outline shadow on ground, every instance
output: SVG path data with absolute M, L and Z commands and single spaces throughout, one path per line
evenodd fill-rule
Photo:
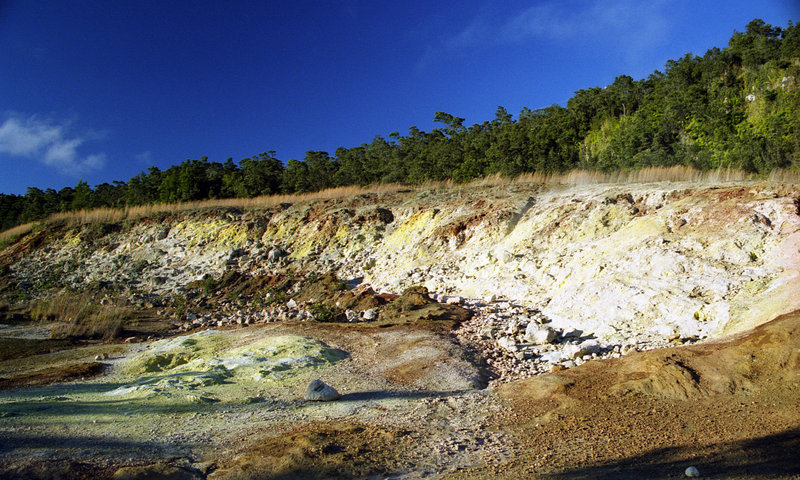
M 599 479 L 653 479 L 684 478 L 684 472 L 687 467 L 694 466 L 699 470 L 702 478 L 719 479 L 745 479 L 800 478 L 800 427 L 779 433 L 748 440 L 703 446 L 687 446 L 656 449 L 644 454 L 615 461 L 583 466 L 542 477 L 547 478 L 570 480 Z

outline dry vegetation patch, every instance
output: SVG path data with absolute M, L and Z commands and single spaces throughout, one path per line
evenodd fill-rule
M 30 309 L 31 318 L 41 321 L 56 322 L 51 334 L 53 339 L 68 338 L 114 339 L 121 336 L 126 322 L 132 319 L 135 313 L 134 309 L 99 298 L 90 292 L 66 293 L 34 302 Z
M 231 459 L 220 460 L 220 469 L 208 478 L 245 479 L 340 479 L 361 478 L 387 475 L 397 470 L 403 451 L 410 448 L 413 441 L 405 431 L 389 427 L 340 422 L 317 422 L 301 426 L 278 435 L 255 436 Z
M 47 368 L 23 375 L 13 376 L 9 378 L 0 377 L 0 390 L 5 389 L 17 388 L 51 384 L 77 380 L 85 380 L 100 375 L 103 371 L 103 364 L 96 362 L 88 362 L 56 367 Z

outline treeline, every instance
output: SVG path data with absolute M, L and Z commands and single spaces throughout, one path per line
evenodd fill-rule
M 657 70 L 646 79 L 636 80 L 622 74 L 611 85 L 577 91 L 565 107 L 554 105 L 534 111 L 524 107 L 516 120 L 502 107 L 498 107 L 494 119 L 465 127 L 463 118 L 437 111 L 433 120 L 443 125 L 427 133 L 412 126 L 405 137 L 396 132 L 352 148 L 339 147 L 332 155 L 323 151 L 309 151 L 303 160 L 290 159 L 284 164 L 272 151 L 238 161 L 213 162 L 205 158 L 187 161 L 162 171 L 154 166 L 125 182 L 117 181 L 91 187 L 84 182 L 61 190 L 29 188 L 25 195 L 0 195 L 0 229 L 43 218 L 55 212 L 102 207 L 113 207 L 314 191 L 337 186 L 395 182 L 415 184 L 429 180 L 451 179 L 462 182 L 497 173 L 510 176 L 526 172 L 556 173 L 578 168 L 604 171 L 655 166 L 688 165 L 700 169 L 733 168 L 762 173 L 777 168 L 797 168 L 800 164 L 800 28 L 790 22 L 787 28 L 774 27 L 758 19 L 749 22 L 745 32 L 735 32 L 725 49 L 713 48 L 702 57 L 689 54 L 680 59 L 668 61 L 663 72 Z

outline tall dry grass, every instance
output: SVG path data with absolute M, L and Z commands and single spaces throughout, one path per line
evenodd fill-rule
M 0 249 L 17 238 L 31 232 L 37 224 L 51 225 L 60 224 L 75 226 L 98 223 L 117 223 L 127 220 L 136 220 L 162 214 L 174 214 L 195 210 L 219 208 L 258 209 L 268 208 L 287 203 L 291 204 L 308 201 L 332 199 L 364 194 L 387 194 L 413 188 L 402 184 L 379 184 L 366 187 L 356 186 L 337 187 L 316 192 L 265 196 L 250 198 L 237 198 L 196 201 L 173 204 L 155 204 L 117 208 L 102 208 L 56 213 L 43 220 L 14 227 L 0 233 Z
M 292 204 L 307 201 L 341 198 L 355 195 L 372 193 L 376 194 L 393 193 L 410 187 L 398 184 L 381 184 L 367 187 L 353 186 L 339 187 L 316 192 L 265 196 L 250 198 L 239 198 L 217 199 L 169 204 L 156 204 L 118 208 L 103 208 L 60 213 L 52 215 L 44 221 L 49 222 L 65 222 L 72 225 L 88 224 L 98 222 L 114 223 L 126 220 L 134 220 L 160 214 L 172 214 L 203 209 L 226 208 L 255 209 L 268 208 L 287 203 Z
M 113 339 L 119 337 L 122 332 L 125 321 L 131 318 L 134 312 L 131 308 L 108 304 L 102 304 L 92 293 L 67 293 L 36 301 L 30 306 L 30 314 L 32 318 L 44 322 L 57 322 L 51 333 L 51 338 L 94 338 Z
M 0 232 L 0 250 L 8 244 L 12 242 L 17 238 L 27 234 L 31 232 L 35 224 L 34 222 L 29 223 L 17 226 L 2 232 Z
M 378 184 L 365 187 L 357 186 L 348 186 L 301 194 L 263 196 L 252 198 L 238 198 L 197 201 L 174 204 L 157 204 L 119 208 L 103 208 L 54 214 L 44 220 L 44 224 L 64 223 L 73 226 L 97 223 L 116 223 L 126 220 L 136 220 L 162 214 L 175 214 L 188 211 L 219 208 L 260 209 L 274 207 L 281 204 L 333 199 L 365 194 L 388 194 L 406 190 L 419 191 L 443 190 L 476 186 L 495 186 L 513 184 L 539 184 L 549 186 L 565 185 L 570 186 L 601 184 L 628 184 L 666 182 L 723 183 L 763 180 L 769 183 L 800 183 L 800 170 L 774 170 L 765 178 L 741 170 L 725 169 L 702 171 L 686 166 L 668 167 L 649 167 L 628 171 L 604 172 L 585 170 L 575 170 L 561 174 L 527 173 L 511 178 L 496 174 L 464 184 L 459 184 L 451 180 L 426 182 L 415 186 L 400 184 Z M 35 224 L 31 223 L 18 226 L 0 233 L 0 247 L 29 232 Z
M 669 182 L 708 183 L 730 183 L 763 180 L 769 183 L 800 183 L 800 171 L 788 170 L 774 170 L 768 177 L 764 178 L 755 174 L 735 169 L 720 169 L 704 171 L 685 166 L 674 166 L 670 167 L 649 167 L 628 171 L 605 172 L 586 170 L 573 170 L 562 174 L 526 173 L 513 178 L 508 178 L 498 174 L 471 182 L 472 185 L 531 184 L 554 185 L 629 184 Z

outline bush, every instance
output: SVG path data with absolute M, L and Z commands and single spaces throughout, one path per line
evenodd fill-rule
M 338 314 L 335 308 L 325 305 L 321 303 L 315 303 L 310 306 L 309 310 L 312 314 L 316 321 L 329 323 L 330 322 L 336 322 L 338 319 Z

